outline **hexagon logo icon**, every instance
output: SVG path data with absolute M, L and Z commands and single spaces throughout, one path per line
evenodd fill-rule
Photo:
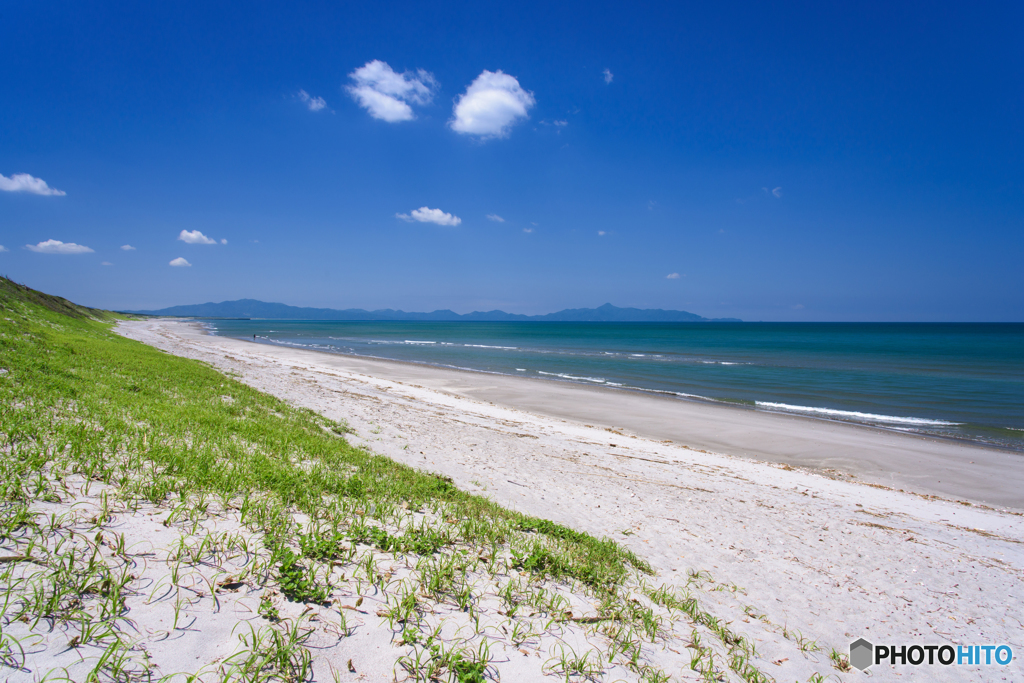
M 860 670 L 865 670 L 873 664 L 874 646 L 864 638 L 860 638 L 850 644 L 849 651 L 849 663 L 854 667 Z

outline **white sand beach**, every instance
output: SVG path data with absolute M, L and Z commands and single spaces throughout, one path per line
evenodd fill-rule
M 651 562 L 661 583 L 682 584 L 690 571 L 706 571 L 712 579 L 699 596 L 703 607 L 754 641 L 761 670 L 778 680 L 805 680 L 817 673 L 847 681 L 861 672 L 839 672 L 828 659 L 832 649 L 843 654 L 856 637 L 889 644 L 1007 644 L 1024 654 L 1024 601 L 1020 592 L 1024 567 L 1023 466 L 1019 455 L 809 419 L 742 411 L 556 383 L 457 371 L 265 345 L 206 335 L 195 323 L 155 320 L 119 324 L 118 332 L 174 354 L 203 360 L 263 391 L 347 423 L 354 429 L 350 442 L 415 467 L 449 475 L 460 488 L 489 497 L 503 505 L 623 544 Z M 878 680 L 1020 680 L 1019 658 L 1008 667 L 872 667 Z M 398 647 L 378 638 L 373 649 L 349 654 L 358 673 L 341 672 L 368 680 L 394 680 Z M 662 665 L 678 680 L 697 680 L 686 655 L 665 650 Z M 539 670 L 519 667 L 514 658 L 496 667 L 504 680 L 532 680 Z

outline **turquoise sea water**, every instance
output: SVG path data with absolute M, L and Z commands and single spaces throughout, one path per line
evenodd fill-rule
M 1024 324 L 700 323 L 583 323 L 345 322 L 323 321 L 221 320 L 206 322 L 216 334 L 318 350 L 671 395 L 680 399 L 730 402 L 758 410 L 783 412 L 966 440 L 1024 453 Z

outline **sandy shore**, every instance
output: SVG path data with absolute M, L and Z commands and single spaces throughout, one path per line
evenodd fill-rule
M 351 425 L 357 434 L 349 440 L 404 463 L 450 475 L 461 488 L 486 495 L 504 505 L 621 542 L 650 561 L 669 584 L 690 569 L 709 571 L 720 587 L 701 597 L 709 610 L 749 634 L 777 680 L 806 680 L 811 672 L 831 672 L 843 680 L 852 676 L 829 669 L 828 651 L 844 652 L 855 637 L 892 644 L 1009 644 L 1024 654 L 1024 604 L 1020 588 L 1024 563 L 1024 521 L 1020 512 L 976 503 L 1023 507 L 1024 469 L 1013 454 L 845 425 L 540 381 L 452 371 L 264 345 L 204 335 L 196 326 L 170 321 L 122 323 L 118 332 L 176 354 L 205 360 L 257 388 Z M 1008 668 L 932 667 L 874 667 L 873 674 L 884 680 L 912 677 L 933 680 L 1014 680 L 1022 675 L 1019 659 Z

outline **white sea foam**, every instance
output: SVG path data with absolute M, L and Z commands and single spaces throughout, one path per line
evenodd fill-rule
M 425 345 L 434 344 L 438 343 L 435 341 L 427 341 L 409 340 L 405 340 L 404 343 L 409 344 Z
M 526 370 L 527 369 L 520 368 L 516 368 L 516 371 L 521 372 L 525 372 Z
M 942 426 L 954 426 L 962 423 L 931 419 L 893 416 L 815 407 L 799 406 L 781 403 L 756 401 L 756 405 L 759 407 L 785 411 L 807 413 L 829 416 L 838 418 L 892 424 Z
M 553 373 L 541 371 L 537 371 L 539 374 L 551 376 L 556 376 L 561 378 L 598 383 L 604 383 L 607 381 L 602 378 L 597 378 L 581 376 L 575 376 L 559 373 Z
M 483 348 L 488 348 L 508 350 L 515 350 L 519 347 L 503 346 L 497 346 L 477 344 L 462 344 L 466 347 Z

